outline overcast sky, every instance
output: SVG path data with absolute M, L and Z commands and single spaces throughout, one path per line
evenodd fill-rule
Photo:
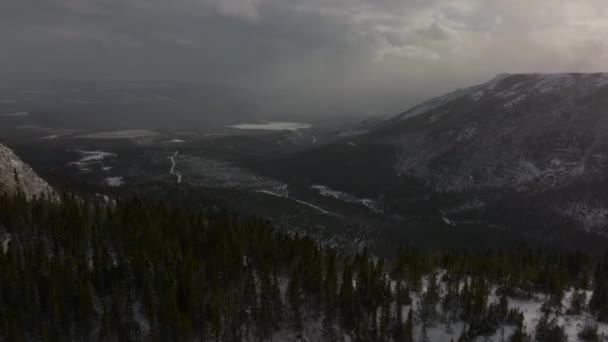
M 402 110 L 420 100 L 459 87 L 475 84 L 504 72 L 608 71 L 608 2 L 604 0 L 0 0 L 0 78 L 7 79 L 77 78 L 82 79 L 168 79 L 231 83 L 266 91 L 277 106 L 300 111 L 356 111 L 358 115 L 389 115 Z

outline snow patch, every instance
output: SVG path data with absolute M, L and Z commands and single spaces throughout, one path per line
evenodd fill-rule
M 132 309 L 133 317 L 139 328 L 142 337 L 146 337 L 150 335 L 151 326 L 149 320 L 145 316 L 143 312 L 144 310 L 143 306 L 141 302 L 138 302 L 133 305 Z
M 540 177 L 542 173 L 534 163 L 530 161 L 526 160 L 520 160 L 517 164 L 517 172 L 515 176 L 515 185 L 522 185 L 530 182 Z
M 75 162 L 68 164 L 75 166 L 80 170 L 84 172 L 88 172 L 92 171 L 91 167 L 95 164 L 99 164 L 103 162 L 106 158 L 112 158 L 117 156 L 116 154 L 102 151 L 95 151 L 75 150 L 81 155 L 81 159 Z
M 318 191 L 321 196 L 330 197 L 342 201 L 349 203 L 362 205 L 366 207 L 377 214 L 382 212 L 375 201 L 370 199 L 361 199 L 353 195 L 343 192 L 335 190 L 323 185 L 314 185 L 310 187 Z
M 125 184 L 124 180 L 123 182 L 123 177 L 109 177 L 105 179 L 107 185 L 108 185 L 112 187 L 119 187 Z
M 437 122 L 441 117 L 441 115 L 439 114 L 435 114 L 433 115 L 429 118 L 428 123 L 432 124 L 433 123 Z
M 455 222 L 451 220 L 447 217 L 443 216 L 445 217 L 442 217 L 443 222 L 451 226 L 456 226 L 456 223 Z
M 506 98 L 512 97 L 518 95 L 520 92 L 518 90 L 521 86 L 525 84 L 525 82 L 518 82 L 507 89 L 497 93 L 496 94 L 497 97 Z
M 526 83 L 524 82 L 519 82 L 515 84 L 510 88 L 513 90 L 517 89 L 524 85 Z
M 456 139 L 457 142 L 465 142 L 470 140 L 475 136 L 477 135 L 477 128 L 475 127 L 466 127 L 466 128 L 462 130 L 459 134 Z
M 573 219 L 579 223 L 586 232 L 595 232 L 603 230 L 608 226 L 608 208 L 598 206 L 594 206 L 587 203 L 579 202 L 573 202 L 575 203 L 570 203 L 560 210 L 564 215 Z
M 551 160 L 550 163 L 552 167 L 560 167 L 562 165 L 562 161 L 559 159 L 555 158 Z
M 479 90 L 475 92 L 470 96 L 471 100 L 476 101 L 477 101 L 486 94 L 485 93 L 483 90 Z
M 517 93 L 517 92 L 509 89 L 509 90 L 502 91 L 496 94 L 497 97 L 506 98 L 512 97 L 518 94 Z
M 575 79 L 572 75 L 568 74 L 549 74 L 545 75 L 541 75 L 539 81 L 536 83 L 534 88 L 541 93 L 550 93 L 555 92 L 562 89 L 570 87 L 575 84 Z
M 97 161 L 101 161 L 107 158 L 114 157 L 118 156 L 116 154 L 102 151 L 92 151 L 78 150 L 76 151 L 82 155 L 82 157 L 79 161 L 79 162 L 84 163 Z
M 523 94 L 522 94 L 506 102 L 503 106 L 506 109 L 511 109 L 518 105 L 524 100 L 526 99 L 527 95 Z
M 5 233 L 2 235 L 1 242 L 3 254 L 6 254 L 8 251 L 9 243 L 10 243 L 12 239 L 11 234 L 7 233 Z
M 603 87 L 608 86 L 608 75 L 607 73 L 603 73 L 598 75 L 595 81 L 595 86 L 600 88 Z

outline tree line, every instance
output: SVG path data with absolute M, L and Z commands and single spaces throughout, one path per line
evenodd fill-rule
M 582 252 L 550 253 L 525 247 L 480 253 L 452 251 L 425 252 L 403 247 L 394 258 L 380 258 L 364 250 L 348 252 L 320 245 L 307 237 L 277 229 L 268 221 L 258 218 L 244 219 L 230 212 L 217 209 L 180 208 L 166 203 L 133 197 L 108 201 L 64 194 L 61 201 L 50 201 L 41 197 L 29 202 L 23 195 L 0 197 L 0 341 L 269 341 L 286 332 L 296 340 L 310 325 L 319 325 L 323 341 L 341 341 L 348 335 L 353 341 L 424 341 L 429 339 L 427 329 L 438 322 L 449 326 L 465 322 L 456 335 L 459 341 L 470 341 L 480 336 L 492 336 L 505 326 L 513 327 L 506 341 L 565 341 L 564 330 L 555 321 L 555 314 L 579 314 L 585 310 L 601 321 L 608 322 L 608 254 L 598 257 Z M 536 292 L 545 294 L 544 314 L 535 331 L 528 331 L 524 325 L 522 312 L 509 306 L 509 298 L 531 298 Z M 599 340 L 596 326 L 585 327 L 585 338 Z M 575 289 L 569 307 L 561 307 L 565 291 Z

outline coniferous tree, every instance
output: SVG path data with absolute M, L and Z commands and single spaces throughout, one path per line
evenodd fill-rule
M 400 294 L 401 290 L 401 282 L 397 283 L 395 310 L 395 321 L 393 329 L 393 338 L 398 341 L 402 340 L 404 337 L 404 331 L 403 308 L 403 299 Z
M 355 324 L 355 317 L 358 311 L 356 308 L 357 303 L 354 295 L 353 276 L 351 266 L 346 264 L 343 271 L 341 286 L 339 294 L 339 298 L 340 320 L 343 327 L 348 331 L 353 331 Z
M 568 310 L 567 309 L 567 314 L 572 315 L 579 315 L 585 309 L 585 305 L 587 300 L 586 293 L 582 291 L 574 291 L 570 302 L 570 306 Z
M 458 339 L 458 342 L 464 342 L 468 341 L 468 336 L 467 327 L 465 324 L 462 329 L 461 333 Z
M 608 251 L 598 263 L 595 273 L 594 280 L 594 290 L 588 307 L 594 312 L 600 321 L 608 322 Z
M 593 342 L 597 342 L 601 341 L 600 338 L 598 331 L 598 326 L 596 325 L 592 325 L 586 324 L 583 328 L 577 335 L 581 340 L 586 341 Z
M 422 322 L 422 325 L 420 338 L 420 342 L 430 342 L 429 336 L 428 335 L 427 326 L 425 322 Z
M 527 341 L 522 312 L 508 306 L 507 295 L 525 299 L 528 294 L 539 291 L 547 294 L 553 303 L 560 302 L 565 288 L 576 288 L 568 313 L 585 312 L 584 287 L 588 286 L 594 290 L 589 309 L 599 318 L 604 317 L 606 308 L 607 255 L 597 260 L 583 252 L 551 254 L 523 247 L 507 251 L 472 253 L 450 251 L 439 253 L 402 249 L 395 259 L 374 258 L 367 251 L 351 254 L 318 245 L 310 239 L 275 229 L 269 222 L 259 219 L 243 220 L 230 213 L 219 210 L 195 210 L 133 198 L 118 199 L 110 204 L 66 194 L 62 201 L 53 202 L 43 198 L 29 202 L 22 196 L 0 195 L 0 238 L 11 237 L 0 249 L 0 294 L 0 340 L 140 340 L 161 341 L 206 340 L 229 341 L 270 339 L 277 331 L 288 329 L 300 334 L 308 323 L 323 321 L 327 340 L 337 339 L 340 333 L 348 334 L 356 341 L 414 341 L 414 331 L 438 317 L 431 313 L 442 307 L 442 322 L 449 326 L 456 320 L 467 322 L 460 340 L 470 340 L 495 333 L 505 324 L 517 326 L 511 341 Z M 563 329 L 547 316 L 536 329 L 541 339 L 558 341 L 563 338 Z M 410 288 L 421 296 L 420 312 L 415 315 L 411 307 Z M 498 302 L 488 304 L 490 288 L 497 286 Z M 409 305 L 410 309 L 404 321 L 402 309 Z M 421 295 L 423 279 L 428 285 Z M 554 305 L 548 305 L 552 312 L 559 312 Z M 415 316 L 422 319 L 416 327 Z
M 404 326 L 403 339 L 404 342 L 413 342 L 414 340 L 414 332 L 413 334 L 414 328 L 413 315 L 413 311 L 410 307 L 410 309 L 407 316 L 406 322 Z
M 550 320 L 546 313 L 540 320 L 536 327 L 536 331 L 535 335 L 536 341 L 541 342 L 567 342 L 567 337 L 565 334 L 563 327 L 557 325 L 555 319 Z
M 293 272 L 289 280 L 288 289 L 288 300 L 291 311 L 292 323 L 293 329 L 298 332 L 301 332 L 303 328 L 302 315 L 302 295 L 299 283 L 299 273 L 297 271 Z

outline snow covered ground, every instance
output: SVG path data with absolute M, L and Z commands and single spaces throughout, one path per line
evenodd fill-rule
M 78 161 L 83 162 L 101 161 L 107 158 L 116 156 L 116 154 L 107 152 L 99 151 L 92 151 L 78 150 L 77 152 L 81 153 L 83 157 Z
M 92 171 L 91 166 L 95 164 L 101 164 L 105 159 L 117 157 L 117 155 L 113 153 L 101 151 L 97 151 L 75 150 L 81 155 L 81 159 L 75 162 L 70 163 L 70 165 L 74 165 L 84 172 L 88 172 Z
M 589 324 L 598 326 L 598 334 L 608 336 L 608 324 L 597 322 L 589 313 L 585 312 L 579 315 L 571 315 L 563 314 L 550 316 L 557 318 L 558 325 L 563 326 L 568 337 L 568 341 L 579 341 L 578 334 L 585 326 Z M 529 300 L 522 300 L 509 298 L 509 307 L 518 308 L 524 313 L 524 323 L 527 333 L 532 334 L 534 333 L 536 326 L 543 315 L 541 308 L 546 300 L 546 295 L 538 294 Z M 570 290 L 565 293 L 562 303 L 564 313 L 570 305 L 574 291 Z M 587 301 L 591 298 L 592 292 L 587 290 Z M 494 297 L 497 301 L 497 297 L 494 294 Z
M 608 324 L 597 322 L 588 312 L 579 315 L 553 314 L 550 318 L 556 317 L 558 325 L 563 327 L 569 341 L 573 342 L 582 341 L 578 336 L 584 327 L 589 325 L 598 327 L 598 335 L 605 337 L 599 341 L 608 341 Z M 509 308 L 517 308 L 524 314 L 524 325 L 526 333 L 530 335 L 534 341 L 534 334 L 538 323 L 543 316 L 542 307 L 545 300 L 545 295 L 537 294 L 531 299 L 527 300 L 508 298 Z M 444 342 L 457 341 L 461 334 L 465 324 L 461 321 L 447 323 L 441 319 L 427 324 L 427 331 L 428 341 L 435 342 Z M 288 329 L 275 333 L 272 341 L 324 341 L 324 330 L 320 321 L 310 321 L 305 324 L 300 340 L 295 338 L 297 334 Z M 499 328 L 493 335 L 476 337 L 473 342 L 500 342 L 507 341 L 516 328 L 506 325 Z M 426 289 L 427 281 L 423 279 L 423 285 L 420 292 L 411 293 L 412 304 L 403 306 L 402 311 L 405 319 L 410 308 L 419 308 L 421 295 Z M 422 341 L 422 323 L 415 318 L 414 341 Z M 564 313 L 569 306 L 574 290 L 566 291 L 562 304 Z M 496 288 L 488 298 L 489 304 L 499 302 L 499 297 L 495 294 Z M 352 341 L 351 337 L 342 331 L 341 335 L 343 341 Z M 592 293 L 588 291 L 587 300 L 591 297 Z M 441 318 L 441 308 L 438 314 Z

